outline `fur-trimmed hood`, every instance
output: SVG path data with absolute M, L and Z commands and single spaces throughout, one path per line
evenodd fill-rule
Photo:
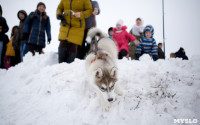
M 26 11 L 25 10 L 22 10 L 18 11 L 18 12 L 17 16 L 20 21 L 24 21 L 26 19 L 27 15 Z M 24 20 L 21 20 L 19 17 L 19 13 L 23 13 L 25 16 Z

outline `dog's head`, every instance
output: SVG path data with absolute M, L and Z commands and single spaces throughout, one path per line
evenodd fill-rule
M 114 92 L 115 88 L 115 84 L 117 81 L 117 68 L 115 67 L 111 68 L 112 69 L 108 68 L 99 68 L 96 70 L 94 76 L 95 74 L 95 82 L 98 87 L 102 93 L 104 97 L 106 100 L 110 101 L 110 102 L 115 100 L 115 96 Z

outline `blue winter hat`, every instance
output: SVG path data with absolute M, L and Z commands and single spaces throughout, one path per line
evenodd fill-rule
M 143 33 L 145 36 L 145 32 L 150 31 L 152 33 L 152 37 L 154 33 L 154 29 L 152 25 L 147 25 L 144 29 Z

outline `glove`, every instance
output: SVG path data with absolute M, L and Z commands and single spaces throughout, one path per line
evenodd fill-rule
M 23 40 L 28 40 L 29 35 L 27 34 L 29 33 L 23 33 L 22 41 Z
M 48 44 L 50 44 L 51 40 L 52 39 L 48 39 Z
M 61 20 L 62 25 L 65 26 L 66 26 L 67 23 L 63 15 L 59 14 L 57 14 L 57 19 L 60 20 Z
M 57 19 L 60 20 L 64 19 L 63 15 L 59 14 L 57 14 Z
M 62 25 L 65 26 L 66 26 L 67 23 L 65 19 L 64 19 L 62 20 L 61 21 Z
M 140 43 L 138 40 L 134 40 L 134 44 L 137 46 L 141 44 Z

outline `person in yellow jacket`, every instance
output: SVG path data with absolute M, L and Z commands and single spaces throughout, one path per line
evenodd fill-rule
M 12 29 L 11 38 L 9 42 L 7 43 L 6 48 L 7 46 L 6 53 L 4 59 L 4 65 L 6 69 L 10 68 L 10 67 L 15 65 L 16 64 L 15 57 L 15 51 L 13 46 L 12 43 L 14 36 L 15 35 L 17 30 L 19 27 L 18 26 L 14 26 Z
M 92 13 L 93 9 L 90 0 L 61 0 L 59 6 L 58 4 L 57 13 L 57 19 L 60 20 L 61 20 L 60 27 L 59 40 L 60 42 L 58 50 L 59 52 L 59 63 L 65 62 L 69 63 L 73 62 L 75 58 L 77 53 L 77 49 L 78 45 L 82 45 L 83 37 L 84 37 L 85 23 L 85 19 L 89 17 Z

